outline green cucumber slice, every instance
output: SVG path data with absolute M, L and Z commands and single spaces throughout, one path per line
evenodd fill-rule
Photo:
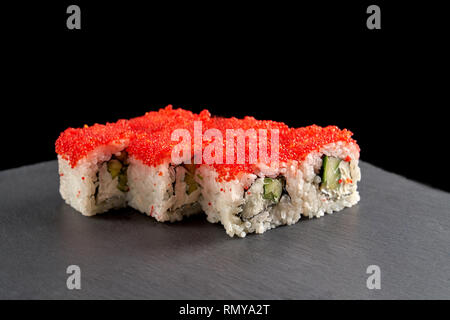
M 264 178 L 264 187 L 263 198 L 267 200 L 271 200 L 272 202 L 277 203 L 279 202 L 282 194 L 283 188 L 283 184 L 281 180 L 281 179 Z
M 189 195 L 198 189 L 198 185 L 194 178 L 193 174 L 189 173 L 191 172 L 186 172 L 185 177 L 185 183 L 187 184 L 186 193 Z
M 127 169 L 123 170 L 122 171 L 119 175 L 118 183 L 117 187 L 120 191 L 124 192 L 128 192 L 129 191 L 128 182 L 127 174 L 126 170 Z
M 196 168 L 195 164 L 183 164 L 184 168 L 186 169 L 185 178 L 184 180 L 187 185 L 186 189 L 186 193 L 189 195 L 198 189 L 199 186 L 195 180 L 194 176 L 195 174 Z
M 108 162 L 107 167 L 108 172 L 111 174 L 112 179 L 114 179 L 119 175 L 121 170 L 123 166 L 121 162 L 119 160 L 113 159 Z
M 127 153 L 123 150 L 118 157 L 114 155 L 112 159 L 107 163 L 107 169 L 111 176 L 113 180 L 118 176 L 118 182 L 117 187 L 120 191 L 125 192 L 129 191 L 127 175 L 128 164 L 127 157 Z
M 342 160 L 334 157 L 325 156 L 323 160 L 321 189 L 326 188 L 324 189 L 334 190 L 338 188 L 340 184 L 338 183 L 341 178 L 341 173 L 339 167 Z

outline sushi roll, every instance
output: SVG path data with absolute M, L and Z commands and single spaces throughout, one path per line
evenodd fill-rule
M 295 224 L 303 216 L 311 218 L 321 217 L 326 213 L 332 213 L 354 205 L 360 200 L 356 183 L 360 181 L 359 156 L 359 147 L 351 137 L 352 133 L 347 130 L 340 130 L 336 127 L 323 128 L 316 126 L 291 130 L 272 122 L 271 126 L 280 128 L 279 163 L 274 167 L 269 163 L 260 161 L 255 165 L 243 165 L 201 166 L 198 171 L 199 181 L 202 191 L 201 204 L 209 222 L 222 223 L 228 235 L 244 237 L 249 233 L 262 233 L 278 226 Z M 259 127 L 265 123 L 252 121 L 252 127 Z M 242 120 L 241 127 L 245 127 L 248 120 Z
M 177 221 L 188 215 L 201 212 L 200 205 L 196 202 L 201 192 L 193 178 L 195 167 L 183 164 L 172 164 L 171 159 L 172 142 L 170 138 L 173 128 L 181 128 L 193 130 L 194 121 L 209 119 L 209 113 L 205 111 L 199 115 L 180 109 L 175 110 L 169 106 L 156 112 L 149 112 L 144 116 L 128 120 L 121 120 L 114 124 L 87 126 L 77 129 L 69 128 L 61 134 L 56 143 L 60 178 L 60 192 L 65 202 L 84 215 L 91 216 L 128 205 L 146 214 L 154 217 L 159 221 Z
M 70 128 L 63 132 L 56 142 L 56 151 L 58 155 L 58 161 L 60 180 L 60 193 L 65 202 L 86 216 L 92 216 L 109 210 L 126 206 L 126 194 L 127 190 L 126 181 L 127 156 L 125 150 L 130 140 L 127 121 L 120 121 L 114 124 L 86 126 L 78 129 Z
M 194 121 L 208 121 L 210 115 L 206 110 L 198 115 L 179 109 L 175 110 L 167 109 L 164 113 L 151 117 L 132 120 L 130 124 L 133 128 L 142 128 L 130 144 L 127 150 L 129 155 L 128 180 L 129 191 L 127 195 L 128 205 L 143 213 L 153 217 L 158 221 L 163 222 L 169 221 L 173 222 L 182 220 L 186 216 L 202 212 L 198 201 L 200 194 L 200 189 L 194 178 L 196 167 L 191 162 L 187 163 L 173 163 L 172 158 L 172 151 L 176 143 L 170 139 L 174 129 L 181 129 L 186 130 L 193 135 Z M 164 123 L 164 129 L 154 130 L 155 121 L 161 116 Z
M 257 120 L 249 116 L 243 119 L 212 117 L 206 109 L 199 114 L 169 106 L 156 112 L 150 112 L 138 118 L 76 129 L 69 128 L 61 134 L 56 143 L 60 177 L 60 193 L 66 202 L 84 215 L 90 216 L 110 210 L 129 206 L 162 222 L 173 222 L 203 211 L 209 222 L 222 224 L 229 236 L 245 237 L 249 233 L 262 233 L 278 226 L 295 224 L 301 217 L 318 218 L 354 205 L 360 201 L 357 184 L 362 179 L 358 163 L 360 150 L 350 131 L 332 126 L 324 128 L 315 125 L 304 128 L 291 128 L 281 122 Z M 183 142 L 189 151 L 195 151 L 180 159 L 173 159 L 174 151 L 180 143 L 172 138 L 177 128 L 195 139 Z M 220 139 L 213 138 L 214 134 L 221 135 Z M 199 133 L 202 137 L 199 142 L 196 137 Z M 201 127 L 199 132 L 196 126 L 199 122 Z

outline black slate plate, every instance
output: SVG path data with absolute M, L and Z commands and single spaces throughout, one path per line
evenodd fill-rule
M 107 298 L 186 299 L 297 299 L 320 298 L 343 299 L 450 299 L 450 194 L 429 188 L 362 162 L 363 180 L 360 184 L 361 203 L 353 208 L 319 219 L 304 219 L 294 226 L 282 227 L 260 235 L 251 235 L 244 239 L 229 238 L 221 226 L 207 223 L 203 216 L 193 217 L 177 224 L 162 224 L 131 209 L 125 209 L 91 218 L 83 217 L 64 203 L 58 193 L 57 165 L 56 161 L 0 172 L 0 298 Z M 68 290 L 66 268 L 73 264 L 81 267 L 81 290 Z M 366 286 L 368 265 L 378 265 L 381 269 L 381 290 L 369 290 Z

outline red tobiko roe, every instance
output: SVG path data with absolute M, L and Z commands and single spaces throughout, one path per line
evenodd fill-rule
M 205 110 L 198 115 L 186 110 L 180 109 L 174 109 L 170 105 L 156 112 L 148 112 L 144 116 L 127 120 L 120 120 L 115 123 L 107 123 L 106 125 L 96 124 L 92 126 L 85 125 L 84 128 L 69 128 L 62 133 L 57 140 L 55 146 L 56 153 L 60 155 L 65 159 L 69 161 L 72 167 L 75 167 L 79 160 L 83 159 L 92 151 L 101 146 L 108 145 L 117 142 L 128 140 L 130 145 L 127 150 L 137 158 L 149 165 L 161 163 L 168 155 L 170 156 L 171 148 L 176 144 L 170 140 L 171 131 L 177 128 L 182 128 L 187 127 L 195 121 L 205 121 L 209 120 L 210 116 L 209 112 Z
M 97 124 L 90 126 L 85 125 L 85 127 L 76 129 L 72 128 L 69 128 L 63 132 L 61 134 L 57 140 L 55 146 L 56 153 L 60 155 L 65 159 L 69 161 L 73 168 L 79 160 L 85 157 L 92 151 L 98 147 L 104 145 L 108 145 L 112 143 L 118 143 L 119 141 L 128 139 L 131 132 L 129 129 L 127 120 L 120 120 L 115 123 L 108 123 L 105 125 Z
M 191 135 L 191 150 L 194 151 L 194 122 L 201 122 L 203 134 L 207 129 L 217 129 L 222 133 L 224 144 L 223 156 L 226 157 L 226 129 L 241 129 L 245 131 L 249 129 L 268 129 L 267 149 L 269 154 L 271 149 L 270 129 L 279 129 L 279 161 L 284 162 L 294 159 L 301 161 L 311 152 L 317 151 L 325 145 L 339 141 L 357 144 L 352 138 L 353 133 L 347 129 L 341 130 L 335 126 L 329 126 L 324 128 L 314 125 L 302 128 L 290 128 L 284 123 L 272 121 L 261 121 L 249 116 L 243 119 L 211 117 L 210 113 L 205 109 L 199 115 L 183 109 L 173 109 L 171 105 L 156 112 L 148 112 L 144 116 L 128 120 L 122 120 L 104 125 L 97 124 L 79 129 L 70 128 L 63 132 L 56 142 L 56 152 L 71 163 L 73 168 L 80 159 L 84 158 L 97 147 L 125 140 L 129 141 L 129 145 L 126 151 L 131 156 L 142 161 L 145 165 L 156 166 L 166 161 L 171 157 L 172 149 L 180 142 L 171 140 L 171 134 L 176 129 L 186 129 Z M 246 138 L 246 158 L 244 164 L 216 164 L 212 165 L 218 173 L 220 180 L 230 180 L 244 173 L 254 172 L 254 165 L 249 163 L 249 142 Z M 202 151 L 212 141 L 203 140 Z M 234 159 L 238 148 L 234 147 Z M 352 159 L 344 159 L 348 161 Z
M 265 129 L 279 129 L 279 162 L 286 162 L 290 160 L 296 160 L 301 161 L 305 159 L 307 155 L 314 151 L 318 151 L 324 146 L 328 144 L 340 141 L 347 143 L 354 143 L 359 148 L 356 144 L 356 141 L 351 138 L 353 133 L 347 129 L 341 130 L 335 126 L 329 126 L 325 128 L 315 125 L 302 128 L 289 128 L 283 123 L 271 121 L 256 121 L 252 118 L 245 118 L 244 120 L 240 120 L 238 124 L 246 131 L 246 128 Z M 219 175 L 219 181 L 223 180 L 228 181 L 233 179 L 243 173 L 254 173 L 255 165 L 249 163 L 249 149 L 247 140 L 245 164 L 214 164 L 215 169 Z M 234 118 L 230 120 L 226 119 L 217 127 L 223 132 L 227 129 L 235 127 L 236 123 Z M 267 150 L 270 155 L 270 138 L 268 138 L 267 145 Z

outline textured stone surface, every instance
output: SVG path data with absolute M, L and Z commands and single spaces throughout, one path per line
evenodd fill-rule
M 244 239 L 230 239 L 221 226 L 207 223 L 204 216 L 193 217 L 177 224 L 162 224 L 131 209 L 126 209 L 91 218 L 83 217 L 64 203 L 58 193 L 57 163 L 53 161 L 16 169 L 0 172 L 0 298 L 79 298 L 218 299 L 298 299 L 319 298 L 342 299 L 411 299 L 450 298 L 450 194 L 421 185 L 362 162 L 363 181 L 359 184 L 362 200 L 359 205 L 336 214 L 313 220 L 304 219 L 294 226 L 277 228 L 262 235 L 251 235 Z M 66 267 L 73 264 L 80 265 L 82 290 L 69 291 L 66 287 Z M 366 267 L 377 264 L 381 269 L 381 290 L 367 290 L 366 285 Z

